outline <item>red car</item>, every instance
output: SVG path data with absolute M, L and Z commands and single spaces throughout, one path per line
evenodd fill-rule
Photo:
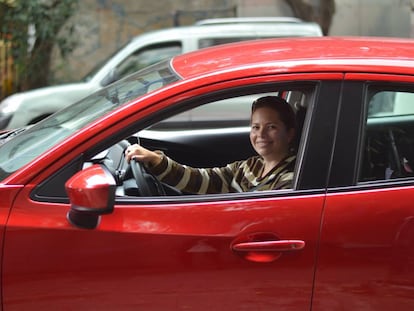
M 263 40 L 218 46 L 179 56 L 140 71 L 76 103 L 29 128 L 3 133 L 0 149 L 1 295 L 3 310 L 374 310 L 414 310 L 414 41 L 402 39 L 325 37 Z M 134 163 L 129 166 L 122 155 L 130 143 L 139 143 L 150 149 L 159 149 L 179 162 L 198 167 L 219 166 L 254 154 L 249 142 L 249 116 L 252 99 L 268 93 L 283 96 L 297 113 L 297 158 L 293 189 L 209 195 L 189 195 L 164 186 Z

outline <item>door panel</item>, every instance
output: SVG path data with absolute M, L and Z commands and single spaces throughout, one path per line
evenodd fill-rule
M 324 195 L 286 196 L 286 191 L 283 197 L 271 196 L 267 198 L 257 199 L 235 199 L 219 202 L 214 199 L 200 203 L 155 204 L 136 204 L 116 206 L 113 214 L 105 216 L 96 230 L 83 230 L 72 227 L 65 219 L 69 207 L 61 204 L 50 205 L 18 200 L 11 216 L 6 234 L 4 266 L 4 289 L 3 293 L 5 310 L 21 309 L 64 310 L 98 309 L 103 310 L 121 310 L 141 308 L 147 310 L 239 310 L 248 309 L 263 310 L 283 308 L 287 310 L 309 310 L 316 253 L 316 244 Z M 303 249 L 279 253 L 275 250 L 232 251 L 232 245 L 243 242 L 278 240 L 303 240 L 305 244 Z
M 310 310 L 323 204 L 325 200 L 327 175 L 337 119 L 325 116 L 336 115 L 341 83 L 342 74 L 331 73 L 314 76 L 300 75 L 288 75 L 288 83 L 297 78 L 301 85 L 317 86 L 317 92 L 312 92 L 303 129 L 295 190 L 268 191 L 237 194 L 199 196 L 128 198 L 119 199 L 112 214 L 104 215 L 95 230 L 78 229 L 70 225 L 66 218 L 70 205 L 61 203 L 50 203 L 47 196 L 42 196 L 43 202 L 30 200 L 31 195 L 35 198 L 37 184 L 27 184 L 14 203 L 7 226 L 5 238 L 3 268 L 3 303 L 5 310 L 21 309 L 64 310 L 226 310 Z M 39 188 L 53 198 L 51 194 L 41 189 L 55 182 L 61 185 L 66 173 L 50 177 L 39 173 L 35 180 L 44 183 Z M 101 132 L 100 140 L 105 136 L 113 144 L 114 136 L 125 137 L 122 133 Z M 282 82 L 287 77 L 277 76 Z M 304 78 L 314 81 L 308 84 Z M 90 146 L 98 143 L 92 140 Z M 99 141 L 100 146 L 106 142 Z
M 320 257 L 316 276 L 315 291 L 313 310 L 413 310 L 414 300 L 414 206 L 412 199 L 414 195 L 414 186 L 402 188 L 371 190 L 356 192 L 351 192 L 328 195 L 324 215 L 324 223 L 321 235 Z
M 393 153 L 399 148 L 397 137 L 407 138 L 413 138 L 411 127 L 414 122 L 410 109 L 404 114 L 396 108 L 398 102 L 397 97 L 387 95 L 412 95 L 414 91 L 414 77 L 358 73 L 345 75 L 347 80 L 344 84 L 339 123 L 321 231 L 320 246 L 316 276 L 312 310 L 412 310 L 414 303 L 414 181 L 411 174 L 391 174 L 396 171 L 393 160 L 401 159 Z M 396 134 L 395 139 L 390 139 L 391 131 Z M 411 158 L 405 153 L 406 160 Z M 407 104 L 412 107 L 411 100 Z

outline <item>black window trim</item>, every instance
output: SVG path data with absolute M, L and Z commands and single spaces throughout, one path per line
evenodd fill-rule
M 405 82 L 363 81 L 348 81 L 344 80 L 344 85 L 340 117 L 338 125 L 338 132 L 335 143 L 334 160 L 330 174 L 330 180 L 328 186 L 328 193 L 335 192 L 350 192 L 358 190 L 370 190 L 400 187 L 414 186 L 414 177 L 407 177 L 391 179 L 383 179 L 368 181 L 359 181 L 359 177 L 363 159 L 363 153 L 368 106 L 369 100 L 375 92 L 382 91 L 409 91 L 414 93 L 414 84 Z M 349 124 L 356 125 L 352 128 L 349 128 Z M 348 107 L 348 113 L 344 112 Z M 348 129 L 345 127 L 348 123 Z

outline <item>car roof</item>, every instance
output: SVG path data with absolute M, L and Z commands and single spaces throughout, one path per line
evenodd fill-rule
M 204 75 L 214 72 L 239 70 L 257 67 L 271 67 L 278 72 L 317 71 L 353 71 L 376 72 L 387 72 L 386 67 L 400 67 L 401 73 L 404 73 L 404 68 L 411 73 L 414 66 L 414 40 L 401 38 L 355 37 L 304 37 L 302 38 L 283 38 L 255 40 L 227 44 L 203 49 L 174 57 L 171 62 L 173 69 L 183 78 L 190 78 L 197 75 Z
M 322 31 L 319 25 L 313 22 L 306 22 L 298 19 L 290 18 L 223 18 L 221 19 L 209 19 L 200 21 L 193 25 L 183 26 L 147 31 L 131 39 L 131 42 L 138 40 L 145 40 L 147 37 L 152 39 L 155 35 L 160 38 L 167 38 L 171 40 L 189 37 L 197 37 L 206 38 L 219 36 L 220 38 L 244 36 L 249 36 L 284 37 L 307 36 L 323 36 Z
M 298 18 L 294 17 L 287 17 L 281 16 L 283 17 L 245 17 L 223 18 L 217 18 L 207 19 L 201 20 L 196 22 L 195 25 L 215 25 L 219 24 L 223 25 L 223 24 L 246 23 L 271 23 L 269 24 L 278 23 L 305 23 L 304 21 Z

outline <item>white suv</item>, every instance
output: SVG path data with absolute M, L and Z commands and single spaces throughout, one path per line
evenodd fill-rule
M 320 26 L 315 23 L 305 22 L 295 18 L 286 17 L 284 18 L 230 18 L 203 20 L 191 26 L 170 28 L 145 33 L 134 38 L 125 46 L 95 70 L 94 70 L 78 83 L 46 87 L 9 96 L 0 103 L 0 129 L 12 129 L 32 124 L 75 102 L 101 88 L 135 71 L 166 58 L 179 54 L 202 48 L 225 43 L 262 38 L 312 36 L 323 36 Z

